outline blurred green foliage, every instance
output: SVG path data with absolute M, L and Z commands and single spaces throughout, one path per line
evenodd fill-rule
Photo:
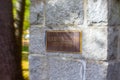
M 29 20 L 30 12 L 30 0 L 26 0 L 25 15 L 24 26 L 24 28 L 22 29 L 27 30 L 30 26 L 30 18 Z
M 29 48 L 28 50 L 28 46 L 23 46 L 22 51 L 27 52 L 28 52 Z
M 24 46 L 22 48 L 22 63 L 23 75 L 25 80 L 29 80 L 29 69 L 28 56 L 29 55 L 28 52 L 28 45 Z M 29 20 L 30 12 L 30 0 L 25 0 L 26 2 L 25 10 L 24 21 L 23 32 L 23 36 L 30 33 L 27 32 L 28 28 L 29 30 L 30 24 L 30 18 Z M 17 0 L 12 0 L 13 4 L 13 11 L 14 21 L 16 18 L 16 11 L 17 5 L 16 7 L 17 3 Z M 23 37 L 23 39 L 24 39 L 24 38 Z
M 30 0 L 25 0 L 26 2 L 25 10 L 24 21 L 24 25 L 23 29 L 24 31 L 29 29 L 30 25 L 30 18 L 29 20 L 30 12 Z M 17 3 L 17 0 L 12 0 L 13 2 L 13 15 L 15 20 L 16 16 L 16 9 L 17 5 L 16 7 Z

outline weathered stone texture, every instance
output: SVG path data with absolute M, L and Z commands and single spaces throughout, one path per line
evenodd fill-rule
M 86 67 L 87 65 L 86 70 L 86 80 L 107 80 L 107 74 L 108 62 L 96 61 L 88 61 Z
M 120 61 L 119 63 L 120 57 L 120 5 L 120 0 L 31 0 L 31 18 L 30 39 L 30 53 L 29 57 L 30 63 L 30 80 L 120 80 Z M 77 30 L 82 31 L 82 54 L 78 53 L 55 52 L 46 52 L 46 33 L 45 35 L 46 30 Z
M 82 24 L 83 22 L 83 15 L 84 17 L 83 11 L 84 13 L 83 7 L 84 3 L 83 5 L 83 0 L 47 0 L 46 3 L 47 1 L 46 6 L 46 24 L 47 26 L 51 26 L 56 25 L 56 27 L 60 26 L 61 25 L 71 25 L 75 24 L 79 25 L 77 24 Z
M 108 0 L 108 25 L 111 25 L 115 27 L 116 25 L 120 25 L 120 0 Z
M 118 51 L 117 55 L 117 59 L 120 60 L 120 25 L 119 27 L 119 31 L 118 35 L 119 33 L 118 42 L 118 50 L 116 51 Z
M 83 49 L 82 55 L 87 58 L 89 59 L 100 60 L 106 60 L 107 58 L 107 28 L 86 28 L 88 29 L 84 29 L 83 32 L 83 41 L 82 45 Z
M 109 62 L 109 65 L 107 71 L 107 80 L 120 80 L 120 62 L 118 61 L 112 61 L 114 62 Z
M 62 58 L 64 59 L 60 58 L 53 58 L 51 57 L 48 62 L 49 64 L 49 68 L 50 68 L 49 72 L 49 76 L 50 78 L 48 79 L 53 80 L 76 80 L 80 79 L 81 80 L 85 80 L 85 70 L 86 66 L 85 68 L 85 62 L 81 60 L 76 61 L 75 62 L 73 58 L 73 60 L 66 59 Z
M 107 38 L 108 47 L 107 45 L 108 49 L 107 52 L 108 50 L 107 54 L 108 52 L 108 60 L 112 60 L 117 59 L 117 56 L 119 56 L 118 51 L 119 47 L 118 49 L 119 36 L 119 27 L 117 28 L 113 27 L 109 27 L 111 28 L 108 28 L 108 37 L 107 35 L 108 39 Z
M 45 45 L 45 30 L 41 29 L 38 25 L 36 28 L 36 26 L 32 26 L 30 30 L 30 35 L 31 33 L 30 38 L 30 53 L 36 53 L 45 54 L 45 48 L 46 50 Z
M 120 75 L 119 77 L 120 73 L 120 62 L 118 61 L 110 61 L 106 62 L 102 61 L 89 61 L 87 62 L 86 75 L 86 80 L 120 80 Z
M 107 6 L 108 8 L 107 3 L 108 3 L 107 0 L 88 0 L 88 6 L 87 4 L 88 11 L 87 16 L 88 14 L 88 24 L 91 25 L 95 23 L 95 24 L 97 23 L 104 24 L 102 23 L 107 23 L 107 19 L 108 21 L 107 16 L 108 13 L 107 8 L 108 10 Z
M 80 59 L 76 59 L 63 57 L 49 56 L 45 56 L 36 54 L 32 54 L 29 56 L 30 64 L 30 80 L 35 80 L 33 79 L 40 80 L 118 80 L 120 79 L 119 74 L 120 76 L 120 66 L 119 68 L 120 63 L 119 61 L 107 62 L 101 61 L 87 60 L 85 61 Z
M 53 57 L 48 56 L 32 55 L 29 57 L 30 61 L 30 74 L 31 72 L 30 80 L 35 80 L 33 79 L 40 80 L 76 80 L 80 79 L 81 80 L 85 80 L 85 72 L 86 66 L 85 61 L 73 59 L 69 59 L 62 57 L 57 57 L 51 56 Z
M 30 55 L 29 58 L 30 68 L 29 72 L 30 70 L 30 80 L 49 80 L 45 78 L 47 78 L 47 75 L 46 77 L 47 74 L 47 69 L 46 58 L 42 57 L 44 58 L 37 56 L 39 55 L 33 55 L 35 56 Z
M 106 60 L 107 58 L 107 45 L 108 47 L 107 42 L 107 28 L 84 28 L 86 29 L 82 29 L 83 34 L 83 38 L 82 49 L 83 47 L 82 55 L 79 56 L 84 56 L 85 58 L 99 60 Z M 46 27 L 41 28 L 38 26 L 32 26 L 31 29 L 30 44 L 30 51 L 31 53 L 46 54 L 46 53 L 49 54 L 51 54 L 46 52 L 45 41 L 45 31 L 48 30 L 60 30 L 63 28 L 50 29 Z M 76 28 L 67 27 L 65 28 L 63 29 L 65 30 L 73 30 Z M 65 55 L 63 53 L 59 54 L 61 53 L 54 53 L 57 55 L 63 55 L 61 54 Z M 72 55 L 72 56 L 76 54 L 69 54 L 67 55 L 66 53 L 66 56 L 71 55 Z M 77 30 L 81 30 L 79 27 Z M 79 52 L 78 54 L 80 54 Z M 114 55 L 113 53 L 112 55 Z
M 46 21 L 46 25 L 48 26 L 52 26 L 55 25 L 53 26 L 69 25 L 79 24 L 79 25 L 83 24 L 84 12 L 83 7 L 84 3 L 83 5 L 83 0 L 42 0 L 38 1 L 32 1 L 31 12 L 31 24 L 43 24 L 44 22 L 45 21 Z
M 106 23 L 111 26 L 108 27 L 112 26 L 119 25 L 120 25 L 120 1 L 118 0 L 88 0 L 88 8 L 87 6 L 88 10 L 88 15 L 87 13 L 88 17 L 88 24 L 91 25 L 96 24 L 103 25 L 101 24 Z
M 45 5 L 43 1 L 37 1 L 39 0 L 35 1 L 37 0 L 33 1 L 32 0 L 31 5 L 30 14 L 31 12 L 30 19 L 30 23 L 36 25 L 34 24 L 39 24 L 43 25 L 44 21 L 44 15 L 45 17 L 44 11 L 44 7 Z

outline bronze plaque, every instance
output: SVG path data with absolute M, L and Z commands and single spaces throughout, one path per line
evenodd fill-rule
M 82 46 L 80 45 L 82 45 L 81 41 L 82 43 L 81 39 L 82 41 L 82 33 L 79 31 L 46 31 L 46 50 L 49 52 L 59 51 L 62 52 L 82 52 Z

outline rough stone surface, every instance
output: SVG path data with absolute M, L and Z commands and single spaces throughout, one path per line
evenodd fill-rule
M 82 55 L 79 55 L 79 57 L 82 56 L 86 57 L 84 58 L 99 60 L 106 60 L 107 58 L 107 28 L 84 28 L 86 29 L 82 29 L 83 35 L 83 41 L 82 46 L 83 48 Z M 32 26 L 31 29 L 30 44 L 30 51 L 31 53 L 46 54 L 50 54 L 52 53 L 48 53 L 46 52 L 45 41 L 45 31 L 48 30 L 55 30 L 51 29 L 45 28 L 47 27 L 41 28 L 36 26 Z M 73 56 L 79 54 L 81 53 L 74 54 L 70 54 L 66 53 L 68 54 L 64 53 L 65 54 L 61 53 L 54 53 L 57 55 L 62 55 L 62 54 L 66 56 L 70 55 Z M 75 28 L 66 27 L 66 28 L 63 29 L 62 27 L 61 30 L 62 29 L 65 30 L 74 30 Z M 55 29 L 56 30 L 60 30 L 60 27 Z M 82 30 L 78 28 L 77 30 Z
M 113 26 L 120 25 L 120 0 L 108 0 L 108 24 Z
M 109 65 L 107 71 L 107 80 L 120 80 L 120 62 L 116 61 L 114 62 L 109 62 Z
M 37 56 L 39 55 L 34 56 L 30 55 L 29 58 L 30 68 L 29 66 L 30 74 L 30 80 L 47 80 L 49 79 L 46 79 L 47 71 L 46 58 L 42 57 L 44 58 Z
M 106 60 L 107 58 L 107 28 L 86 28 L 88 29 L 84 29 L 83 32 L 83 43 L 82 44 L 83 50 L 82 54 L 85 58 L 97 60 Z
M 119 77 L 120 73 L 120 62 L 118 61 L 111 61 L 107 62 L 101 61 L 89 61 L 87 62 L 86 73 L 86 80 L 120 80 L 120 75 Z
M 108 8 L 107 3 L 108 3 L 107 0 L 88 0 L 88 6 L 87 4 L 88 11 L 87 16 L 88 14 L 88 24 L 93 25 L 91 24 L 97 23 L 101 23 L 99 24 L 106 23 L 107 23 L 108 18 L 107 20 L 108 9 L 107 6 Z
M 33 0 L 31 1 L 31 5 L 30 14 L 31 12 L 30 19 L 30 23 L 36 25 L 34 24 L 39 24 L 43 25 L 44 21 L 44 15 L 45 17 L 44 10 L 44 6 L 45 6 L 43 1 L 39 0 Z
M 83 7 L 84 3 L 83 5 L 83 0 L 47 0 L 46 3 L 47 1 L 46 6 L 46 25 L 49 26 L 56 25 L 56 27 L 61 25 L 65 25 L 68 24 L 66 25 L 78 24 L 82 24 L 83 22 L 83 18 L 84 14 L 83 14 L 84 12 Z
M 119 32 L 118 43 L 118 49 L 117 52 L 118 50 L 117 56 L 118 54 L 117 59 L 120 60 L 120 26 L 119 28 Z
M 29 56 L 30 64 L 30 80 L 35 80 L 33 79 L 40 80 L 120 80 L 120 76 L 119 78 L 120 72 L 120 66 L 119 68 L 120 63 L 119 61 L 115 61 L 109 62 L 99 61 L 87 60 L 87 63 L 85 60 L 69 58 L 62 57 L 48 56 L 42 56 L 41 54 L 41 56 L 37 54 L 32 54 Z
M 31 55 L 29 56 L 30 64 L 30 74 L 31 72 L 30 80 L 35 80 L 33 79 L 40 80 L 85 80 L 85 73 L 86 65 L 85 61 L 81 60 L 69 59 L 62 57 L 57 57 L 51 56 L 53 57 L 35 55 Z
M 91 25 L 97 24 L 102 25 L 105 23 L 106 23 L 110 26 L 109 27 L 113 26 L 120 25 L 120 1 L 118 0 L 88 0 L 88 4 L 87 9 L 88 7 L 88 14 L 87 12 L 88 17 L 87 21 L 88 19 L 88 24 Z
M 53 80 L 76 80 L 80 79 L 81 80 L 85 80 L 85 62 L 83 61 L 78 60 L 78 61 L 64 59 L 58 58 L 51 58 L 51 60 L 50 58 L 48 62 L 49 64 L 50 69 L 49 72 L 49 76 L 50 78 L 48 79 Z
M 107 40 L 108 44 L 108 60 L 112 60 L 117 59 L 117 56 L 119 56 L 118 51 L 119 47 L 118 49 L 119 36 L 119 28 L 109 27 L 108 30 L 108 40 L 107 38 L 108 42 Z
M 31 18 L 30 39 L 30 53 L 29 57 L 30 65 L 30 80 L 120 80 L 120 27 L 120 0 L 31 0 L 31 15 L 30 20 Z M 78 53 L 55 52 L 46 52 L 46 33 L 45 35 L 46 30 L 77 30 L 82 31 L 82 54 Z
M 46 54 L 60 56 L 64 56 L 78 58 L 85 57 L 83 58 L 98 60 L 111 60 L 116 59 L 119 55 L 119 51 L 118 53 L 119 47 L 118 49 L 119 44 L 118 46 L 119 38 L 119 28 L 109 27 L 110 28 L 105 27 L 95 28 L 97 27 L 93 28 L 94 27 L 82 29 L 78 28 L 76 29 L 78 30 L 82 30 L 83 37 L 82 38 L 82 53 L 83 54 L 79 55 L 81 53 L 72 54 L 74 53 L 63 53 L 57 52 L 51 53 L 46 52 L 46 47 L 45 42 L 46 44 L 45 37 L 45 31 L 48 30 L 75 30 L 76 28 L 70 27 L 58 28 L 50 29 L 46 27 L 41 27 L 41 28 L 38 26 L 32 26 L 31 28 L 30 45 L 30 53 L 34 53 L 46 55 Z
M 98 61 L 88 61 L 86 67 L 87 65 L 86 70 L 86 80 L 107 80 L 107 72 L 108 64 L 109 63 L 105 62 L 100 61 L 102 62 Z M 108 78 L 108 80 L 109 80 L 109 79 Z
M 36 26 L 32 26 L 30 32 L 31 36 L 30 34 L 30 53 L 41 53 L 41 54 L 45 53 L 45 48 L 46 50 L 45 45 L 45 31 L 37 26 L 36 28 Z

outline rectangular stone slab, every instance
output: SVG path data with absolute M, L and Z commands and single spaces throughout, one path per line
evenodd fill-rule
M 84 0 L 46 0 L 46 26 L 50 27 L 54 26 L 53 25 L 58 27 L 59 25 L 59 28 L 62 24 L 64 26 L 67 25 L 81 24 L 79 25 L 83 24 L 84 16 L 84 6 L 83 8 L 84 4 Z
M 64 58 L 66 59 L 62 58 L 52 58 L 54 57 L 50 58 L 48 64 L 49 62 L 49 80 L 85 80 L 85 72 L 86 66 L 84 65 L 86 65 L 85 61 L 81 60 L 70 59 Z
M 29 57 L 30 63 L 30 80 L 85 80 L 86 66 L 86 62 L 84 60 L 80 59 L 71 59 L 63 57 L 47 56 L 34 55 L 30 55 Z
M 58 30 L 56 31 L 46 31 L 46 49 L 49 53 L 49 51 L 52 52 L 56 51 L 69 52 L 81 52 L 82 51 L 81 48 L 81 38 L 82 36 L 80 31 L 63 31 L 59 30 L 61 31 Z

